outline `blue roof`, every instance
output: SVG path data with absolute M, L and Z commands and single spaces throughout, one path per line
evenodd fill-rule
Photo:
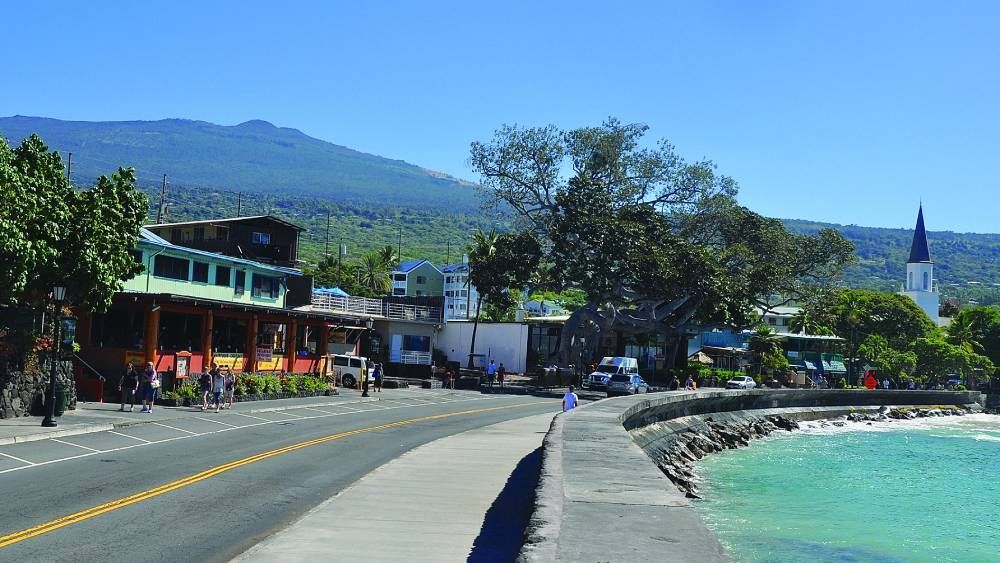
M 260 269 L 290 275 L 300 276 L 304 274 L 297 269 L 275 266 L 259 262 L 191 248 L 173 244 L 158 236 L 147 229 L 141 228 L 140 230 L 139 241 L 189 254 L 210 257 L 214 259 L 227 261 L 250 266 Z
M 420 259 L 416 260 L 405 261 L 401 262 L 399 267 L 397 271 L 404 272 L 408 272 L 414 269 L 424 263 L 429 261 L 425 259 Z
M 350 295 L 338 287 L 332 288 L 314 288 L 313 293 L 328 294 L 339 297 L 349 297 Z
M 454 265 L 445 266 L 441 268 L 442 273 L 451 273 L 459 271 L 468 271 L 468 264 L 456 264 Z
M 922 204 L 918 212 L 918 216 L 910 251 L 910 255 L 907 263 L 912 263 L 931 262 L 929 251 L 922 210 Z

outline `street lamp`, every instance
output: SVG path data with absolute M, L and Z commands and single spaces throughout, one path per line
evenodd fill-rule
M 371 332 L 374 325 L 374 321 L 371 317 L 366 320 L 366 336 L 368 343 L 368 352 L 371 356 Z M 362 397 L 369 397 L 369 377 L 368 373 L 364 374 Z
M 57 367 L 61 342 L 60 327 L 61 329 L 61 310 L 62 302 L 65 298 L 66 288 L 62 286 L 54 286 L 52 292 L 55 308 L 55 317 L 54 340 L 52 344 L 52 354 L 50 370 L 50 380 L 48 397 L 46 407 L 46 414 L 41 424 L 42 427 L 56 427 L 57 424 L 54 419 L 55 413 Z

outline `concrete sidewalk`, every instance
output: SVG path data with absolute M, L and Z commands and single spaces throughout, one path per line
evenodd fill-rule
M 140 413 L 141 405 L 137 404 L 134 412 L 120 412 L 118 403 L 84 403 L 80 402 L 75 410 L 67 410 L 62 417 L 57 417 L 58 428 L 47 428 L 39 426 L 43 417 L 20 417 L 0 420 L 0 445 L 5 445 L 112 430 L 137 424 L 160 422 L 189 417 L 195 413 L 202 413 L 199 407 L 169 407 L 155 406 L 150 414 Z M 405 398 L 405 390 L 398 390 L 404 393 L 386 391 L 370 398 L 361 398 L 359 391 L 341 389 L 339 395 L 263 401 L 237 402 L 232 412 L 248 414 L 264 412 L 378 400 L 384 395 L 386 399 L 393 398 Z M 225 410 L 219 413 L 227 413 L 231 411 Z
M 466 561 L 474 551 L 491 538 L 481 538 L 481 531 L 495 529 L 496 523 L 486 522 L 488 514 L 493 513 L 493 520 L 515 520 L 501 508 L 503 494 L 515 479 L 512 474 L 524 473 L 522 461 L 539 448 L 555 413 L 521 418 L 446 437 L 417 448 L 371 472 L 336 496 L 319 505 L 295 523 L 249 550 L 236 560 L 249 562 L 292 561 L 378 561 L 435 562 Z M 520 531 L 518 527 L 514 553 L 520 545 Z M 473 559 L 490 560 L 489 553 Z

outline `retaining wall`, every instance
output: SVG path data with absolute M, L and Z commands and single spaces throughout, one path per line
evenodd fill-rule
M 833 416 L 850 407 L 870 408 L 885 405 L 963 405 L 982 402 L 979 392 L 867 390 L 757 390 L 676 392 L 614 398 L 591 402 L 555 418 L 544 442 L 543 466 L 535 507 L 519 560 L 535 562 L 564 561 L 729 561 L 728 555 L 690 503 L 651 461 L 630 434 L 643 435 L 636 430 L 657 423 L 689 417 L 693 421 L 708 413 L 784 409 Z M 646 435 L 646 445 L 653 441 Z

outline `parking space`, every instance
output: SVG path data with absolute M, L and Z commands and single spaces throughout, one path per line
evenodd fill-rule
M 122 435 L 109 432 L 98 432 L 61 438 L 62 441 L 93 449 L 106 451 L 135 445 L 140 442 Z
M 86 453 L 85 449 L 50 439 L 3 446 L 0 451 L 10 456 L 32 463 L 40 463 L 75 456 Z

